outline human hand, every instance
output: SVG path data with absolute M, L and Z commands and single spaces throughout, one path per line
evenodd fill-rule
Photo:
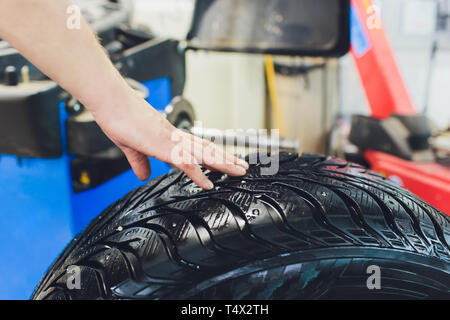
M 209 190 L 213 188 L 213 184 L 205 175 L 199 165 L 213 171 L 219 171 L 234 176 L 244 176 L 249 166 L 245 161 L 226 153 L 222 148 L 209 141 L 204 140 L 182 131 L 176 128 L 171 124 L 157 111 L 138 95 L 131 94 L 124 102 L 120 108 L 115 108 L 116 112 L 106 111 L 104 107 L 98 112 L 93 112 L 96 121 L 110 139 L 123 151 L 136 175 L 140 180 L 146 180 L 150 177 L 151 171 L 148 155 L 170 164 L 182 170 L 199 186 L 204 189 Z

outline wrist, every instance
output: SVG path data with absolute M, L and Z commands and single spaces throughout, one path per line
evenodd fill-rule
M 84 101 L 81 101 L 92 114 L 95 118 L 100 117 L 116 117 L 125 116 L 138 107 L 144 102 L 146 101 L 139 97 L 135 94 L 134 90 L 129 87 L 124 80 L 121 81 L 115 81 L 111 83 L 106 83 L 96 90 L 87 93 Z

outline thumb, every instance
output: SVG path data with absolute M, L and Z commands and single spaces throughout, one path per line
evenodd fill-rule
M 148 156 L 144 155 L 144 154 L 137 151 L 128 147 L 121 147 L 121 148 L 133 170 L 136 176 L 142 181 L 149 179 L 151 174 L 151 168 Z

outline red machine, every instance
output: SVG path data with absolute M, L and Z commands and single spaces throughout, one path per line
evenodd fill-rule
M 364 154 L 365 159 L 372 169 L 396 181 L 428 202 L 445 213 L 450 214 L 450 167 L 439 164 L 433 160 L 431 149 L 428 141 L 431 133 L 428 127 L 428 122 L 424 116 L 417 113 L 396 63 L 381 23 L 379 9 L 372 4 L 371 0 L 352 0 L 351 18 L 352 28 L 352 52 L 372 113 L 371 117 L 356 116 L 353 120 L 350 141 L 357 145 Z

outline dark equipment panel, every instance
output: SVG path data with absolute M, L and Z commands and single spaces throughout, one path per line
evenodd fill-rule
M 341 56 L 347 53 L 350 47 L 350 0 L 198 0 L 195 9 L 193 23 L 187 38 L 189 48 L 222 51 L 279 54 L 310 56 L 335 57 Z

